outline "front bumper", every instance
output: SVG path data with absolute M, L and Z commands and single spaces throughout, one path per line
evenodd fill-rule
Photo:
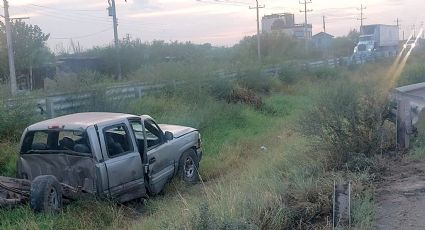
M 201 161 L 203 153 L 202 148 L 198 148 L 196 151 L 196 152 L 198 156 L 199 161 Z

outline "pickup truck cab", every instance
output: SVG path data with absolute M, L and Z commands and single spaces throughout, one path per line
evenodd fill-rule
M 198 172 L 199 162 L 202 158 L 201 137 L 198 131 L 193 128 L 174 125 L 158 124 L 150 117 L 145 115 L 141 116 L 115 113 L 80 113 L 64 116 L 40 122 L 26 128 L 22 136 L 18 164 L 18 178 L 32 182 L 29 198 L 30 206 L 36 211 L 50 211 L 59 209 L 63 198 L 72 199 L 83 193 L 87 193 L 115 199 L 121 202 L 144 197 L 148 194 L 157 194 L 163 190 L 166 183 L 174 177 L 178 177 L 190 183 L 198 181 Z

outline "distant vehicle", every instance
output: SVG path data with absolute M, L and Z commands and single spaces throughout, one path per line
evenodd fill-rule
M 362 34 L 359 38 L 359 42 L 354 49 L 353 58 L 356 59 L 368 60 L 377 58 L 390 57 L 394 57 L 397 55 L 399 47 L 399 32 L 397 26 L 389 25 L 384 25 L 378 24 L 376 25 L 366 25 L 361 28 Z
M 18 178 L 0 177 L 0 206 L 29 202 L 31 208 L 37 212 L 56 212 L 61 208 L 63 199 L 72 200 L 78 199 L 85 194 L 90 194 L 102 197 L 112 198 L 121 202 L 144 197 L 148 194 L 157 194 L 161 192 L 168 181 L 175 177 L 180 177 L 183 181 L 191 183 L 198 180 L 198 169 L 202 154 L 200 134 L 195 128 L 173 125 L 159 125 L 149 116 L 141 116 L 113 113 L 79 113 L 56 118 L 37 123 L 28 127 L 24 132 L 22 136 L 18 161 Z
M 403 46 L 406 50 L 406 48 L 411 48 L 413 49 L 415 47 L 416 43 L 416 39 L 412 38 L 406 42 Z

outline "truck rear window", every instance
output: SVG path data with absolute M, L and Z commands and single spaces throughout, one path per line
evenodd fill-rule
M 68 130 L 42 130 L 40 131 L 30 131 L 25 135 L 21 149 L 22 154 L 34 153 L 45 152 L 66 152 L 83 153 L 87 154 L 91 153 L 90 144 L 86 131 Z

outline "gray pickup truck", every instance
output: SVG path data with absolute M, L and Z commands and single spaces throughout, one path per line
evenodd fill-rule
M 37 123 L 28 127 L 22 135 L 18 162 L 17 178 L 0 177 L 0 206 L 29 202 L 31 208 L 37 212 L 53 212 L 61 210 L 63 199 L 72 200 L 77 199 L 85 194 L 90 194 L 114 199 L 120 202 L 125 202 L 133 199 L 145 197 L 149 194 L 158 194 L 173 177 L 180 177 L 184 182 L 192 183 L 198 180 L 198 169 L 202 154 L 200 133 L 194 128 L 173 125 L 157 124 L 151 117 L 114 113 L 80 113 L 64 116 Z

